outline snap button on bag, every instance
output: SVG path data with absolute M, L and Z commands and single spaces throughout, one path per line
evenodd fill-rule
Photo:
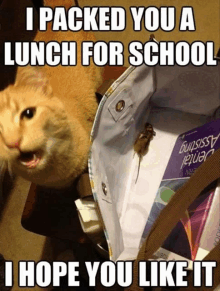
M 107 195 L 107 188 L 105 184 L 106 183 L 102 183 L 102 189 L 104 194 Z
M 125 105 L 125 101 L 124 100 L 120 100 L 116 105 L 116 111 L 119 112 L 120 112 L 124 109 Z

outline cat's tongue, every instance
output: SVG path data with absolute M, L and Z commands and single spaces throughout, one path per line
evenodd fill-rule
M 22 165 L 26 166 L 27 168 L 32 169 L 36 167 L 40 160 L 40 158 L 35 155 L 37 154 L 31 153 L 22 153 L 20 157 L 20 161 Z

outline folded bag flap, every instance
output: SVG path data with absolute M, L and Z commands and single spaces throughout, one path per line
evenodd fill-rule
M 127 173 L 129 162 L 124 154 L 132 147 L 133 141 L 129 137 L 131 131 L 133 136 L 139 124 L 135 124 L 135 120 L 140 120 L 140 114 L 145 114 L 146 110 L 142 111 L 141 108 L 146 108 L 155 89 L 153 74 L 154 69 L 144 66 L 139 68 L 130 67 L 109 89 L 104 96 L 99 106 L 92 132 L 92 138 L 93 142 L 91 152 L 91 158 L 89 162 L 89 171 L 94 197 L 98 201 L 101 212 L 108 234 L 107 240 L 111 242 L 110 254 L 112 248 L 114 253 L 114 260 L 123 250 L 123 243 L 117 209 L 120 205 L 120 202 L 123 201 L 122 188 L 126 183 Z M 114 167 L 124 174 L 118 180 Z M 123 110 L 116 110 L 118 104 L 122 106 Z M 120 159 L 117 158 L 119 153 Z

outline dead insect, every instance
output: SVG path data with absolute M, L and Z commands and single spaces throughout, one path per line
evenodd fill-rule
M 155 130 L 154 132 L 153 127 L 150 123 L 146 123 L 145 128 L 138 136 L 134 144 L 134 152 L 137 153 L 138 157 L 139 157 L 139 161 L 137 177 L 135 182 L 136 184 L 139 175 L 140 165 L 141 162 L 144 155 L 147 153 L 151 139 L 156 135 Z

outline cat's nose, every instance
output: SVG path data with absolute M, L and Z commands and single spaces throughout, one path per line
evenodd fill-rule
M 9 148 L 15 148 L 19 149 L 20 145 L 20 143 L 21 139 L 18 139 L 13 141 L 7 142 L 6 141 L 6 146 Z

